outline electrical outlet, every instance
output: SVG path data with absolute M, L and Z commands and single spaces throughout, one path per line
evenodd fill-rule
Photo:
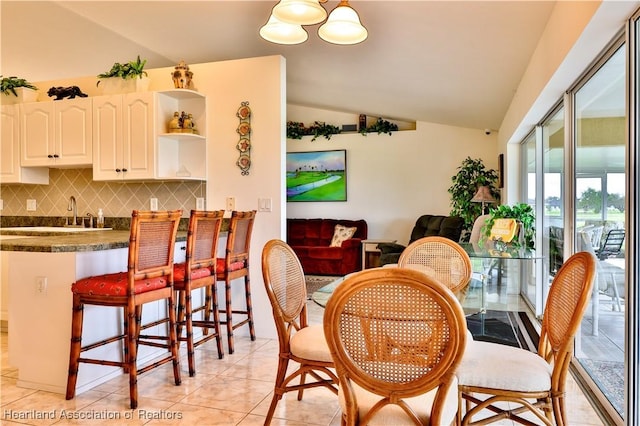
M 47 292 L 47 277 L 36 277 L 36 293 L 41 294 L 46 294 Z
M 231 196 L 226 198 L 226 209 L 227 211 L 231 211 L 235 210 L 235 197 L 234 197 Z
M 36 200 L 34 199 L 27 199 L 26 206 L 26 210 L 29 211 L 36 211 Z
M 197 197 L 196 200 L 196 210 L 205 210 L 205 199 L 202 197 Z
M 157 211 L 158 209 L 158 199 L 156 198 L 151 198 L 150 201 L 150 210 L 153 211 Z

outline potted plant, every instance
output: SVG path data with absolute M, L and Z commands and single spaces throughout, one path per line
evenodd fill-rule
M 510 247 L 520 249 L 518 248 L 534 249 L 535 227 L 534 229 L 535 219 L 535 215 L 533 209 L 529 204 L 523 203 L 517 203 L 512 206 L 506 205 L 501 205 L 494 208 L 490 209 L 489 216 L 482 230 L 482 234 L 486 238 L 490 236 L 491 230 L 496 219 L 503 218 L 509 218 L 516 219 L 520 225 L 525 230 L 522 234 L 522 241 L 519 239 L 515 239 L 510 243 Z
M 468 156 L 458 168 L 458 172 L 451 178 L 452 184 L 448 191 L 451 195 L 451 208 L 450 215 L 460 217 L 464 219 L 463 235 L 462 239 L 467 240 L 475 219 L 483 213 L 481 203 L 471 202 L 479 186 L 488 186 L 491 194 L 498 201 L 501 195 L 496 187 L 498 179 L 498 174 L 496 170 L 492 169 L 487 169 L 481 159 L 472 159 Z
M 315 121 L 313 125 L 309 127 L 309 134 L 313 135 L 311 141 L 315 141 L 318 137 L 322 136 L 329 140 L 330 140 L 331 136 L 335 134 L 339 134 L 341 131 L 339 127 L 321 122 Z
M 139 54 L 136 60 L 125 63 L 115 62 L 109 71 L 102 73 L 97 76 L 99 80 L 96 85 L 99 86 L 102 82 L 104 93 L 126 93 L 136 91 L 146 91 L 149 83 L 146 70 L 144 70 L 147 60 L 141 60 Z
M 384 133 L 392 136 L 392 132 L 398 130 L 397 124 L 389 122 L 388 120 L 383 120 L 382 118 L 378 118 L 375 123 L 368 127 L 360 129 L 360 133 L 364 136 L 371 132 L 375 132 L 379 134 Z
M 33 102 L 37 100 L 37 92 L 38 88 L 25 79 L 16 77 L 17 76 L 4 77 L 0 75 L 0 89 L 6 97 L 7 103 L 28 102 Z

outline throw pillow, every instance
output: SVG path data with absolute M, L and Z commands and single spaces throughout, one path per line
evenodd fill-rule
M 358 227 L 346 227 L 342 225 L 336 225 L 334 229 L 334 234 L 330 243 L 330 247 L 341 247 L 342 243 L 346 240 L 352 238 L 356 231 Z

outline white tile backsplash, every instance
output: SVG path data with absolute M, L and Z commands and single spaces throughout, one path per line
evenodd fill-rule
M 92 169 L 50 169 L 50 185 L 28 185 L 14 184 L 0 185 L 1 200 L 0 207 L 4 216 L 69 216 L 67 209 L 70 195 L 77 199 L 79 217 L 90 213 L 95 216 L 99 208 L 103 209 L 105 217 L 129 217 L 133 209 L 148 210 L 150 198 L 157 198 L 159 210 L 183 209 L 183 216 L 188 217 L 190 211 L 194 206 L 194 199 L 206 195 L 206 183 L 189 181 L 137 182 L 93 182 Z M 29 199 L 36 200 L 37 211 L 27 211 L 26 204 Z

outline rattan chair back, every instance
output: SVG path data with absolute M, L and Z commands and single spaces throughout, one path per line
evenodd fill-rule
M 412 269 L 420 271 L 439 281 L 455 293 L 460 292 L 468 286 L 472 275 L 472 265 L 468 254 L 459 244 L 447 238 L 434 236 L 420 238 L 410 244 L 402 253 L 398 262 L 398 267 Z
M 195 361 L 194 352 L 195 348 L 215 338 L 219 358 L 223 358 L 223 350 L 220 333 L 220 324 L 217 291 L 215 291 L 217 254 L 221 227 L 224 215 L 224 210 L 212 211 L 203 211 L 191 210 L 186 245 L 185 262 L 175 266 L 180 272 L 181 282 L 177 277 L 174 286 L 178 294 L 178 315 L 177 328 L 178 340 L 187 342 L 188 365 L 190 377 L 195 375 Z M 204 288 L 204 301 L 194 308 L 193 304 L 192 291 Z M 199 338 L 194 339 L 193 326 L 202 328 L 203 333 Z M 194 320 L 193 315 L 201 311 L 200 319 Z M 186 328 L 186 335 L 182 336 L 182 327 Z
M 80 363 L 99 364 L 123 368 L 129 374 L 130 406 L 134 410 L 138 405 L 137 375 L 166 363 L 172 362 L 175 385 L 181 384 L 176 326 L 176 316 L 174 292 L 174 254 L 177 231 L 182 211 L 145 211 L 133 210 L 131 219 L 127 271 L 80 279 L 72 284 L 73 302 L 69 370 L 66 393 L 66 399 L 75 398 L 77 378 Z M 107 338 L 81 347 L 84 309 L 85 304 L 124 308 L 124 334 Z M 82 352 L 123 340 L 124 353 L 121 361 L 81 357 Z M 142 306 L 148 302 L 166 301 L 167 317 L 142 326 Z M 141 368 L 137 367 L 137 354 L 139 345 L 146 345 L 168 349 L 168 354 Z M 169 323 L 167 336 L 143 335 L 141 331 L 163 323 Z
M 554 376 L 561 377 L 566 374 L 573 352 L 573 341 L 591 297 L 591 293 L 596 269 L 595 257 L 589 252 L 579 252 L 570 257 L 562 266 L 554 278 L 550 288 L 543 314 L 542 326 L 538 350 L 539 355 L 554 363 Z
M 173 282 L 173 270 L 175 243 L 179 220 L 181 215 L 181 211 L 143 211 L 133 210 L 132 216 L 128 257 L 129 261 L 128 272 L 128 295 L 135 295 L 134 284 L 135 280 L 146 278 L 152 278 L 160 276 L 171 276 L 171 286 Z
M 234 353 L 234 330 L 248 324 L 251 341 L 256 339 L 253 317 L 250 284 L 250 251 L 252 231 L 256 215 L 256 210 L 251 211 L 233 211 L 230 219 L 224 258 L 219 260 L 217 266 L 217 280 L 225 282 L 225 308 L 220 310 L 225 316 L 221 323 L 226 324 L 228 349 L 230 354 Z M 245 309 L 233 308 L 231 286 L 233 280 L 244 278 Z M 234 322 L 233 314 L 243 315 L 241 319 Z
M 286 392 L 298 391 L 298 399 L 302 399 L 302 391 L 307 388 L 325 386 L 336 395 L 338 379 L 330 368 L 334 367 L 321 325 L 309 326 L 307 315 L 307 296 L 305 279 L 303 269 L 293 249 L 286 243 L 277 239 L 267 241 L 262 252 L 262 272 L 266 291 L 269 298 L 278 335 L 279 348 L 278 367 L 272 401 L 264 424 L 270 424 L 278 402 Z M 288 374 L 289 361 L 294 361 L 300 365 Z M 300 378 L 299 384 L 291 384 L 296 378 Z M 314 353 L 314 359 L 304 355 Z M 293 340 L 299 338 L 298 343 L 294 345 Z M 312 381 L 306 382 L 308 376 Z
M 502 345 L 479 342 L 470 345 L 470 353 L 465 356 L 460 371 L 459 389 L 461 401 L 466 399 L 466 412 L 462 420 L 462 425 L 483 425 L 505 419 L 524 424 L 532 424 L 528 417 L 521 417 L 521 413 L 533 414 L 541 424 L 562 426 L 567 424 L 565 408 L 566 378 L 573 355 L 574 339 L 590 299 L 596 268 L 596 257 L 590 252 L 578 252 L 565 261 L 556 274 L 551 284 L 544 310 L 537 357 L 525 349 L 515 349 L 504 356 L 504 365 L 499 368 L 487 368 L 487 372 L 479 372 L 476 368 L 496 362 L 495 356 L 506 353 Z M 549 388 L 540 388 L 540 383 L 548 383 Z M 485 345 L 480 351 L 474 344 Z M 504 383 L 501 388 L 496 388 L 496 383 Z M 504 378 L 497 376 L 499 372 L 505 374 Z M 490 409 L 492 416 L 486 416 Z M 472 420 L 476 415 L 479 420 Z
M 443 405 L 452 385 L 457 388 L 455 370 L 463 354 L 467 336 L 465 317 L 460 305 L 451 291 L 429 276 L 414 270 L 399 268 L 377 268 L 353 274 L 337 287 L 327 304 L 324 317 L 324 330 L 340 382 L 340 392 L 344 392 L 343 424 L 366 424 L 388 405 L 400 407 L 410 421 L 421 424 L 425 417 L 405 400 L 438 389 L 432 407 L 423 407 L 431 424 L 445 424 L 441 418 Z M 353 384 L 377 396 L 377 401 L 358 401 Z

